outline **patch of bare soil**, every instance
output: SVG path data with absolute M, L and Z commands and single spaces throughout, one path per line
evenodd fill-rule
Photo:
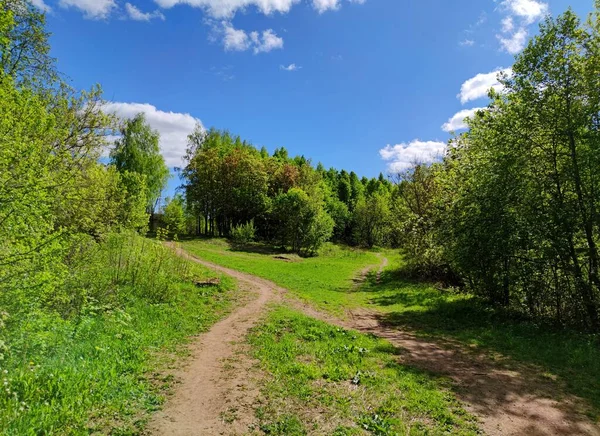
M 566 394 L 559 382 L 541 379 L 541 369 L 514 362 L 498 362 L 454 342 L 438 340 L 430 341 L 392 327 L 387 327 L 380 322 L 380 315 L 364 309 L 352 311 L 348 326 L 365 333 L 370 333 L 387 340 L 401 350 L 400 360 L 404 364 L 449 377 L 453 382 L 458 399 L 464 403 L 468 411 L 479 418 L 482 430 L 489 435 L 600 435 L 600 429 L 584 414 L 587 406 L 582 399 Z

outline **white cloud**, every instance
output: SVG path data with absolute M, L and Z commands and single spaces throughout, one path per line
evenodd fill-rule
M 527 42 L 528 32 L 525 27 L 521 27 L 514 33 L 510 36 L 506 38 L 500 35 L 496 35 L 500 43 L 502 50 L 510 54 L 517 54 L 523 50 Z
M 512 74 L 512 69 L 509 68 L 505 69 L 501 69 L 488 73 L 481 73 L 470 79 L 469 79 L 462 84 L 460 94 L 457 96 L 460 100 L 462 104 L 485 97 L 492 88 L 497 91 L 501 91 L 503 87 L 498 80 L 498 74 L 503 73 L 509 76 Z
M 508 10 L 511 15 L 518 17 L 524 20 L 526 24 L 531 24 L 547 15 L 549 11 L 548 4 L 537 0 L 505 0 L 500 4 Z
M 466 129 L 468 127 L 464 120 L 467 118 L 472 118 L 476 112 L 486 109 L 484 108 L 473 108 L 469 109 L 462 110 L 457 113 L 452 117 L 442 126 L 442 130 L 449 132 Z
M 501 34 L 496 35 L 499 42 L 501 51 L 511 54 L 516 54 L 522 51 L 526 45 L 529 34 L 528 29 L 530 25 L 546 16 L 549 12 L 549 8 L 548 4 L 541 0 L 502 0 L 500 4 L 500 9 L 506 16 L 501 20 Z
M 269 52 L 275 49 L 282 49 L 284 44 L 283 39 L 275 34 L 272 29 L 268 29 L 262 32 L 262 36 L 257 32 L 251 32 L 250 37 L 254 45 L 254 53 L 256 54 L 264 52 Z
M 235 29 L 231 23 L 227 22 L 222 22 L 223 30 L 223 43 L 225 50 L 232 51 L 244 51 L 248 49 L 250 45 L 249 37 L 244 30 Z
M 416 163 L 430 163 L 442 157 L 446 149 L 446 143 L 437 141 L 421 141 L 417 139 L 409 143 L 403 143 L 392 146 L 388 145 L 379 151 L 381 158 L 388 162 L 388 170 L 392 172 L 398 172 L 406 170 Z
M 154 0 L 160 7 L 169 8 L 179 5 L 187 5 L 204 9 L 212 18 L 221 19 L 231 19 L 238 11 L 242 11 L 250 7 L 254 7 L 264 14 L 269 15 L 273 13 L 288 13 L 295 4 L 302 0 Z M 339 9 L 342 0 L 311 0 L 314 9 L 321 13 L 326 11 Z M 366 0 L 348 0 L 349 2 L 359 4 L 364 4 Z
M 470 39 L 465 39 L 459 43 L 459 45 L 464 46 L 470 47 L 474 45 L 475 43 L 475 41 Z
M 170 8 L 180 4 L 204 9 L 212 18 L 232 18 L 236 12 L 243 10 L 251 6 L 255 7 L 264 14 L 268 15 L 275 12 L 284 13 L 289 12 L 292 6 L 301 0 L 154 0 L 162 8 Z
M 252 48 L 255 54 L 269 52 L 275 49 L 279 49 L 283 48 L 284 42 L 283 38 L 276 35 L 272 29 L 268 29 L 261 32 L 254 31 L 249 33 L 241 29 L 236 29 L 229 21 L 222 21 L 220 28 L 213 23 L 213 39 L 216 35 L 222 38 L 222 42 L 226 51 L 245 51 Z
M 84 13 L 85 18 L 92 19 L 104 19 L 109 16 L 113 9 L 117 7 L 115 0 L 60 0 L 59 5 L 64 8 L 74 7 L 74 8 L 78 9 Z
M 514 22 L 512 17 L 508 16 L 503 19 L 501 23 L 502 25 L 502 32 L 504 33 L 508 33 L 513 31 L 514 27 Z
M 328 10 L 335 10 L 339 8 L 340 4 L 340 0 L 312 0 L 313 7 L 320 13 L 323 13 Z
M 193 130 L 198 122 L 201 124 L 200 120 L 187 113 L 164 112 L 149 104 L 135 103 L 110 102 L 104 105 L 103 110 L 107 113 L 113 113 L 122 118 L 132 118 L 141 112 L 145 114 L 147 121 L 151 127 L 160 133 L 160 144 L 161 150 L 166 162 L 169 167 L 180 167 L 183 163 L 183 159 L 187 145 L 187 137 Z
M 51 7 L 47 5 L 44 1 L 45 0 L 31 0 L 32 5 L 38 8 L 44 12 L 50 12 L 52 11 Z
M 280 65 L 280 69 L 289 72 L 296 71 L 302 68 L 303 67 L 298 66 L 294 63 L 290 64 L 288 66 Z
M 126 3 L 125 6 L 126 11 L 130 19 L 137 21 L 149 21 L 155 18 L 165 20 L 165 16 L 158 10 L 151 13 L 149 12 L 145 13 L 135 6 L 129 3 Z

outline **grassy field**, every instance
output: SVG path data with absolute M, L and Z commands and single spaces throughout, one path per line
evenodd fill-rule
M 330 244 L 326 244 L 317 257 L 305 258 L 268 249 L 263 246 L 253 245 L 239 248 L 222 239 L 182 241 L 182 247 L 191 253 L 201 258 L 230 268 L 249 273 L 272 281 L 286 288 L 302 299 L 312 302 L 315 306 L 341 316 L 345 308 L 360 305 L 359 301 L 347 292 L 353 285 L 352 279 L 365 267 L 378 265 L 381 261 L 376 253 Z
M 0 395 L 0 435 L 83 434 L 97 433 L 118 435 L 139 434 L 150 412 L 158 408 L 171 381 L 165 370 L 186 353 L 185 344 L 189 336 L 205 330 L 230 310 L 235 299 L 234 282 L 224 277 L 220 284 L 199 287 L 195 284 L 213 278 L 214 274 L 194 263 L 185 263 L 159 244 L 138 237 L 122 240 L 118 240 L 128 251 L 130 268 L 120 256 L 115 257 L 115 247 L 103 246 L 81 268 L 89 277 L 78 277 L 78 286 L 92 286 L 92 281 L 104 291 L 110 291 L 101 303 L 90 298 L 77 316 L 66 317 L 49 310 L 28 312 L 8 318 L 3 330 L 0 326 L 0 377 L 2 384 Z M 125 276 L 140 271 L 135 284 Z M 118 258 L 120 270 L 115 269 L 110 259 Z M 153 276 L 147 271 L 151 268 L 162 277 Z M 160 283 L 169 282 L 168 292 Z M 139 255 L 129 255 L 137 249 Z
M 498 352 L 517 361 L 538 365 L 542 369 L 541 376 L 563 381 L 570 392 L 588 400 L 594 409 L 589 412 L 594 420 L 600 422 L 600 336 L 581 333 L 545 324 L 536 324 L 527 319 L 495 309 L 471 296 L 436 289 L 433 285 L 416 283 L 403 277 L 399 264 L 394 263 L 383 273 L 378 284 L 373 273 L 369 276 L 366 284 L 360 290 L 360 294 L 369 293 L 371 306 L 382 312 L 382 322 L 403 329 L 409 329 L 423 336 L 453 338 L 473 348 L 489 352 L 491 358 Z
M 418 282 L 408 278 L 402 273 L 402 257 L 396 252 L 388 250 L 379 253 L 390 261 L 377 283 L 375 272 L 370 273 L 362 286 L 356 286 L 352 281 L 359 270 L 369 265 L 377 265 L 381 260 L 376 254 L 328 245 L 320 257 L 285 262 L 276 258 L 274 253 L 262 252 L 257 248 L 254 252 L 236 251 L 223 240 L 184 242 L 184 248 L 207 260 L 269 279 L 325 310 L 340 315 L 347 309 L 365 307 L 380 312 L 382 321 L 400 328 L 409 329 L 420 335 L 456 339 L 472 348 L 489 352 L 491 356 L 500 353 L 515 360 L 540 365 L 543 376 L 563 381 L 571 392 L 588 400 L 593 407 L 591 414 L 596 421 L 600 420 L 600 338 L 596 335 L 585 334 L 533 323 L 526 319 L 519 319 L 482 303 L 472 296 L 439 289 L 432 284 Z
M 257 412 L 262 432 L 272 435 L 304 435 L 308 434 L 337 435 L 371 434 L 380 435 L 413 434 L 452 434 L 459 435 L 476 434 L 477 427 L 473 418 L 463 410 L 450 391 L 448 381 L 396 363 L 397 350 L 385 341 L 351 331 L 337 328 L 282 307 L 277 307 L 269 316 L 266 322 L 254 330 L 250 337 L 256 355 L 269 375 L 263 390 L 264 404 Z

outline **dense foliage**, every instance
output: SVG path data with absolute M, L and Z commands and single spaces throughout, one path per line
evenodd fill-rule
M 416 165 L 402 173 L 369 180 L 343 170 L 315 168 L 303 157 L 290 158 L 284 148 L 269 154 L 223 132 L 197 130 L 190 138 L 188 162 L 184 172 L 188 210 L 197 218 L 199 233 L 229 235 L 233 227 L 254 221 L 257 237 L 298 252 L 314 253 L 326 239 L 357 245 L 402 247 L 408 267 L 416 274 L 462 287 L 496 304 L 539 318 L 598 330 L 600 326 L 600 250 L 600 32 L 599 5 L 585 25 L 571 10 L 556 19 L 547 18 L 537 35 L 517 58 L 510 75 L 501 74 L 502 93 L 492 92 L 490 105 L 469 121 L 469 130 L 451 140 L 444 161 L 430 165 Z
M 551 319 L 558 323 L 572 323 L 595 330 L 599 329 L 600 281 L 598 273 L 600 229 L 600 42 L 598 9 L 584 26 L 571 10 L 556 19 L 549 18 L 540 26 L 540 33 L 516 59 L 512 75 L 499 78 L 504 86 L 503 93 L 491 93 L 491 103 L 487 109 L 479 112 L 469 123 L 469 131 L 457 137 L 450 143 L 447 155 L 441 164 L 435 164 L 430 168 L 418 167 L 403 179 L 404 203 L 409 211 L 404 223 L 412 260 L 423 271 L 453 271 L 468 289 L 494 303 L 520 311 L 536 318 Z
M 290 158 L 284 148 L 277 149 L 271 157 L 264 148 L 260 151 L 240 138 L 215 130 L 205 131 L 199 125 L 189 139 L 186 167 L 181 171 L 185 181 L 185 196 L 188 213 L 196 218 L 196 234 L 230 236 L 234 230 L 253 221 L 257 237 L 300 253 L 315 253 L 323 242 L 332 239 L 351 243 L 356 241 L 371 246 L 387 242 L 386 230 L 380 226 L 374 229 L 372 224 L 362 225 L 371 219 L 360 214 L 372 214 L 369 202 L 373 196 L 384 216 L 389 209 L 388 197 L 392 186 L 385 178 L 359 180 L 355 173 L 339 172 L 333 169 L 327 171 L 320 165 L 315 168 L 303 156 Z M 375 225 L 383 222 L 381 217 L 376 217 Z
M 124 124 L 120 146 L 113 154 L 115 165 L 102 165 L 101 156 L 106 153 L 107 137 L 114 134 L 119 121 L 103 113 L 100 88 L 80 93 L 63 83 L 49 54 L 48 36 L 44 26 L 44 15 L 27 0 L 0 1 L 0 365 L 3 387 L 0 393 L 0 434 L 80 434 L 122 426 L 125 434 L 140 424 L 121 421 L 145 408 L 157 407 L 156 387 L 143 378 L 150 362 L 149 349 L 173 345 L 210 324 L 227 305 L 219 294 L 222 287 L 210 286 L 201 295 L 193 283 L 207 273 L 191 266 L 158 242 L 144 239 L 134 231 L 148 227 L 148 208 L 163 187 L 166 168 L 158 150 L 158 138 L 146 128 L 141 117 Z M 130 151 L 147 151 L 144 155 L 118 156 L 124 146 Z

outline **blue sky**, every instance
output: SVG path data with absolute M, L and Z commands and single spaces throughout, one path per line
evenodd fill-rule
M 583 18 L 592 10 L 594 0 L 209 0 L 34 0 L 35 4 L 48 10 L 48 25 L 52 35 L 51 42 L 60 70 L 69 76 L 76 87 L 85 88 L 100 82 L 111 110 L 124 117 L 144 110 L 151 124 L 163 134 L 163 150 L 169 165 L 180 165 L 186 136 L 198 120 L 206 127 L 225 129 L 271 151 L 283 145 L 293 154 L 302 154 L 329 167 L 343 168 L 368 176 L 404 168 L 409 160 L 430 158 L 441 152 L 450 135 L 446 130 L 458 129 L 470 109 L 486 106 L 485 91 L 494 84 L 495 71 L 511 67 L 513 60 L 546 14 L 558 15 L 570 6 Z

